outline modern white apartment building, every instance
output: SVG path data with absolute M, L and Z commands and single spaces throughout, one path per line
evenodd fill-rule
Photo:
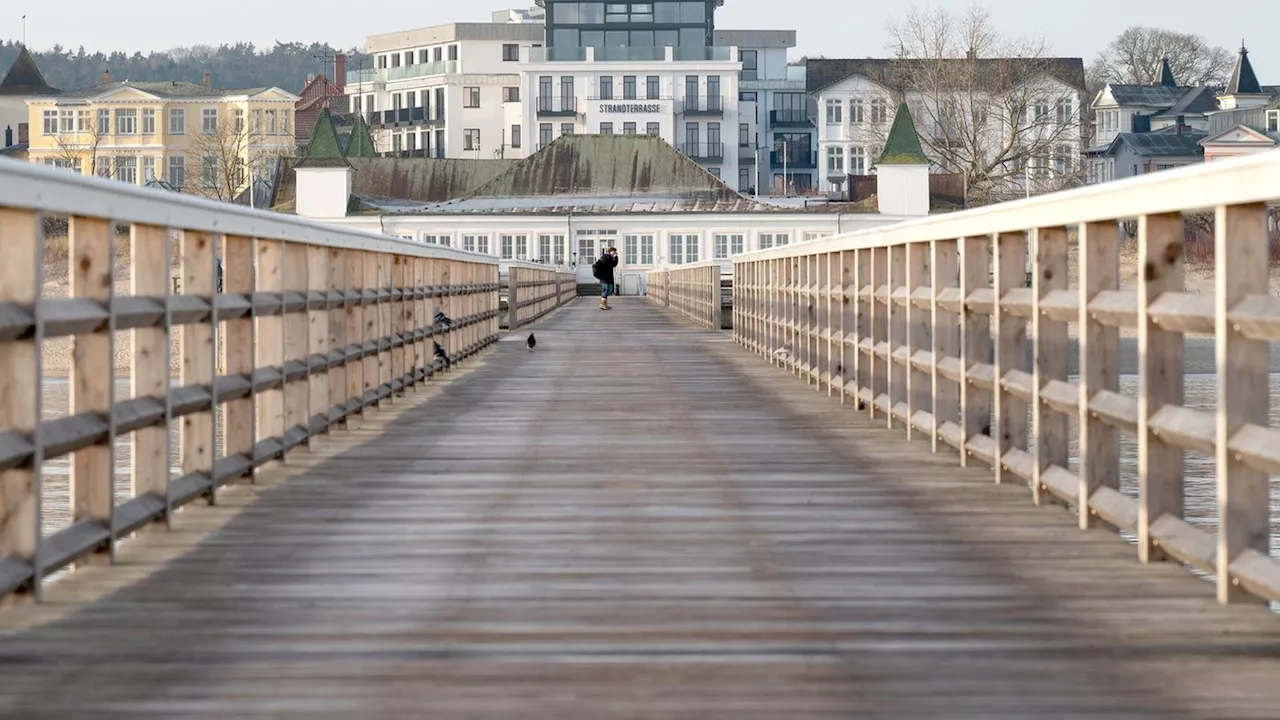
M 365 48 L 375 56 L 376 67 L 350 71 L 347 84 L 353 111 L 362 112 L 370 122 L 379 153 L 444 158 L 524 158 L 564 134 L 648 134 L 660 136 L 739 191 L 804 190 L 814 186 L 813 134 L 802 71 L 787 66 L 787 51 L 796 45 L 795 31 L 716 31 L 713 14 L 724 0 L 661 0 L 654 2 L 591 2 L 539 0 L 535 9 L 495 12 L 491 23 L 452 24 L 370 37 Z

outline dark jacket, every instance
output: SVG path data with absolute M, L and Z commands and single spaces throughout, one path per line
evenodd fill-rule
M 604 284 L 615 284 L 614 268 L 618 265 L 618 257 L 606 253 L 597 261 L 599 264 L 599 273 L 598 278 Z

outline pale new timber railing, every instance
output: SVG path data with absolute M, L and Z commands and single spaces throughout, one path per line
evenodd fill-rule
M 113 558 L 117 541 L 153 522 L 170 522 L 175 509 L 201 497 L 215 503 L 221 485 L 253 478 L 258 467 L 280 459 L 370 407 L 387 403 L 440 370 L 487 347 L 498 337 L 498 266 L 486 256 L 404 241 L 21 163 L 0 163 L 0 398 L 0 598 L 18 592 L 40 595 L 46 575 L 97 553 Z M 45 420 L 46 341 L 71 337 L 69 416 Z M 56 263 L 44 229 L 61 216 L 67 220 L 69 297 L 48 297 L 42 290 L 47 267 Z M 69 508 L 51 508 L 42 467 L 60 456 L 70 456 Z M 116 399 L 116 347 L 128 341 L 130 397 Z M 130 441 L 127 493 L 115 486 L 119 437 Z M 67 527 L 46 535 L 41 522 L 50 514 L 70 516 Z M 130 288 L 118 293 L 113 277 L 126 257 Z M 174 293 L 169 269 L 179 265 L 181 294 Z M 223 293 L 215 292 L 218 258 L 223 263 Z M 176 449 L 180 473 L 170 466 Z
M 701 326 L 713 329 L 721 328 L 721 265 L 714 260 L 696 263 L 651 270 L 647 272 L 646 283 L 648 296 L 660 305 L 671 308 Z
M 506 295 L 507 318 L 506 327 L 511 330 L 533 323 L 552 311 L 576 299 L 577 289 L 577 275 L 572 269 L 522 261 L 502 261 L 501 267 Z
M 813 383 L 916 437 L 960 450 L 961 465 L 978 459 L 993 466 L 996 483 L 1029 483 L 1036 503 L 1062 502 L 1075 508 L 1081 529 L 1098 524 L 1134 533 L 1142 562 L 1171 558 L 1213 575 L 1221 603 L 1246 598 L 1280 600 L 1280 566 L 1270 554 L 1269 474 L 1280 473 L 1280 430 L 1269 425 L 1269 343 L 1280 340 L 1280 299 L 1269 293 L 1269 203 L 1280 199 L 1280 151 L 1219 162 L 735 257 L 735 336 L 739 343 Z M 1188 334 L 1212 335 L 1216 349 L 1216 413 L 1184 407 L 1183 339 Z M 1214 231 L 1213 292 L 1199 295 L 1184 292 L 1184 213 L 1211 211 Z M 1185 519 L 1184 450 L 1203 452 L 1216 461 L 1215 522 L 1194 526 Z M 1120 394 L 1120 329 L 1137 332 L 1138 397 Z M 1139 266 L 1134 291 L 1120 289 L 1121 227 L 1136 228 Z M 1118 432 L 1137 435 L 1137 493 L 1122 493 Z M 1078 381 L 1069 376 L 1070 323 L 1078 324 Z M 1073 419 L 1079 434 L 1078 472 L 1070 469 L 1069 435 Z M 1069 287 L 1071 240 L 1078 246 L 1078 285 Z

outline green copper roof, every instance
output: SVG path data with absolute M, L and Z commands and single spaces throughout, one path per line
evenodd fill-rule
M 331 168 L 350 167 L 342 152 L 337 135 L 333 125 L 331 116 L 328 108 L 323 108 L 316 122 L 306 150 L 301 161 L 294 167 L 299 168 Z
M 901 165 L 931 164 L 921 146 L 911 114 L 907 105 L 904 101 L 899 107 L 878 164 Z
M 347 145 L 345 155 L 349 158 L 357 157 L 366 158 L 372 158 L 377 157 L 376 149 L 368 126 L 363 117 L 357 114 Z

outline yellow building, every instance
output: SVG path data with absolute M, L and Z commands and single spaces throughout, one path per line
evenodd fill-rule
M 212 87 L 207 73 L 202 84 L 179 82 L 113 82 L 106 72 L 102 84 L 90 89 L 27 99 L 30 126 L 28 160 L 136 184 L 162 182 L 182 191 L 230 201 L 247 189 L 251 169 L 261 172 L 271 158 L 295 154 L 294 109 L 298 96 L 275 87 L 244 90 L 225 90 Z

